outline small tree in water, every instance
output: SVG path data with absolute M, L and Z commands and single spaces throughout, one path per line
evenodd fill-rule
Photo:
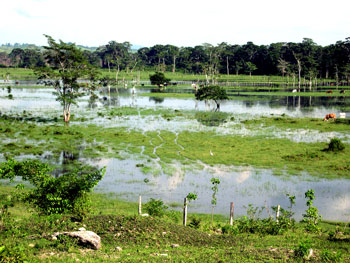
M 150 78 L 149 76 L 152 85 L 157 85 L 159 87 L 163 85 L 168 83 L 170 80 L 170 79 L 165 77 L 164 73 L 160 72 L 156 72 L 155 74 L 151 75 L 150 74 Z
M 67 44 L 60 40 L 58 44 L 51 36 L 45 35 L 48 40 L 48 46 L 44 46 L 45 50 L 44 54 L 48 67 L 35 68 L 35 73 L 44 84 L 48 86 L 52 86 L 56 89 L 54 93 L 57 97 L 56 100 L 60 102 L 63 107 L 63 117 L 65 122 L 69 122 L 70 118 L 71 105 L 76 104 L 76 100 L 87 93 L 90 93 L 97 89 L 95 83 L 96 83 L 97 71 L 88 62 L 82 51 L 77 48 L 74 44 Z M 82 83 L 77 80 L 81 79 L 88 80 L 88 82 Z
M 215 86 L 211 85 L 212 86 L 206 86 L 199 88 L 195 95 L 196 100 L 205 101 L 212 100 L 216 103 L 216 107 L 215 111 L 219 111 L 220 109 L 220 102 L 223 100 L 227 100 L 228 98 L 227 94 L 224 88 L 223 88 L 219 86 Z

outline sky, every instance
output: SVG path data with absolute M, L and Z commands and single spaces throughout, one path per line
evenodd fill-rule
M 51 36 L 55 39 L 87 46 L 102 46 L 113 40 L 120 42 L 127 41 L 134 45 L 149 47 L 158 44 L 170 44 L 180 47 L 196 46 L 205 43 L 216 45 L 223 42 L 230 44 L 244 44 L 250 41 L 258 45 L 266 45 L 278 42 L 300 42 L 305 38 L 310 38 L 316 43 L 323 46 L 333 44 L 350 36 L 350 0 L 334 0 L 330 1 L 320 0 L 184 0 L 41 0 L 5 0 L 1 2 L 0 29 L 0 44 L 28 43 L 39 45 L 48 44 L 44 34 Z

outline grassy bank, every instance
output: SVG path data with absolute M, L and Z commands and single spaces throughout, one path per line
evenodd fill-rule
M 312 247 L 313 253 L 308 262 L 350 262 L 349 239 L 349 226 L 343 223 L 321 223 L 321 232 L 313 233 L 305 231 L 305 224 L 297 223 L 282 233 L 271 233 L 261 232 L 267 225 L 255 225 L 260 220 L 254 219 L 236 218 L 232 227 L 228 225 L 227 219 L 219 216 L 214 217 L 214 223 L 210 224 L 209 215 L 189 214 L 189 221 L 198 223 L 182 227 L 181 212 L 167 211 L 164 217 L 141 217 L 136 215 L 137 205 L 132 203 L 128 203 L 101 195 L 92 194 L 92 212 L 82 221 L 76 221 L 69 215 L 55 215 L 47 216 L 37 214 L 35 210 L 18 201 L 9 209 L 10 215 L 1 218 L 0 231 L 0 248 L 5 249 L 0 255 L 4 257 L 6 262 L 69 262 L 235 262 L 305 262 L 303 257 L 309 254 L 308 249 Z M 51 236 L 54 232 L 75 231 L 81 227 L 93 231 L 101 237 L 102 247 L 99 251 L 80 246 L 74 239 L 63 238 L 56 240 L 52 240 Z M 0 186 L 2 195 L 11 196 L 15 190 L 12 186 Z M 247 224 L 245 229 L 238 227 Z

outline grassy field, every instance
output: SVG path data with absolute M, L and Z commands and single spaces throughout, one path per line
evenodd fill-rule
M 278 76 L 269 76 L 229 75 L 222 74 L 217 76 L 215 80 L 222 82 L 249 83 L 265 83 L 284 84 L 288 82 L 291 86 L 293 80 L 290 78 Z M 31 79 L 36 79 L 36 78 L 32 69 L 16 68 L 0 68 L 0 79 L 5 77 L 8 72 L 10 80 Z M 165 72 L 166 77 L 171 79 L 171 81 L 206 81 L 206 76 L 202 74 L 192 74 L 177 72 Z M 149 81 L 149 75 L 154 73 L 154 71 L 136 71 L 132 72 L 120 71 L 118 77 L 120 81 L 124 80 L 133 81 L 131 80 Z M 104 69 L 100 71 L 102 76 L 108 76 L 115 79 L 116 72 L 113 70 Z M 317 80 L 320 81 L 335 82 L 331 79 L 323 80 Z
M 212 224 L 210 220 L 210 215 L 200 214 L 189 214 L 187 227 L 182 226 L 181 212 L 167 211 L 163 217 L 141 217 L 137 215 L 137 204 L 124 202 L 105 195 L 92 194 L 92 212 L 82 221 L 75 220 L 69 214 L 48 216 L 39 214 L 27 204 L 17 201 L 9 209 L 10 214 L 0 217 L 0 262 L 238 262 L 350 262 L 349 235 L 349 225 L 342 223 L 323 223 L 319 225 L 321 232 L 312 233 L 305 231 L 305 223 L 294 223 L 281 233 L 265 232 L 271 231 L 270 224 L 280 228 L 274 219 L 267 224 L 264 220 L 255 219 L 248 217 L 236 218 L 232 227 L 228 225 L 228 219 L 221 216 L 215 216 Z M 100 250 L 94 250 L 81 246 L 73 239 L 64 238 L 52 240 L 51 235 L 56 232 L 75 231 L 81 227 L 93 231 L 101 237 L 102 246 Z M 0 186 L 1 196 L 9 198 L 14 196 L 16 191 L 12 186 Z M 312 251 L 312 256 L 306 260 L 310 247 Z
M 33 70 L 32 69 L 18 68 L 0 68 L 0 79 L 6 79 L 8 74 L 9 81 L 10 80 L 16 80 L 33 79 L 37 79 L 37 77 L 35 75 Z

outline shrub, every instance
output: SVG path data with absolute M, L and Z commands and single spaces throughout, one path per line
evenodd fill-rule
M 145 208 L 149 215 L 153 216 L 157 216 L 162 217 L 165 213 L 165 212 L 168 207 L 165 205 L 164 204 L 162 200 L 158 200 L 151 198 L 149 202 L 147 204 L 146 202 Z
M 335 152 L 343 151 L 345 149 L 345 145 L 342 143 L 340 139 L 336 138 L 332 138 L 329 144 L 328 143 L 328 148 L 325 150 Z
M 201 223 L 201 219 L 196 217 L 193 217 L 191 220 L 191 223 L 190 221 L 189 225 L 191 228 L 199 229 Z
M 13 180 L 15 176 L 20 176 L 23 180 L 28 181 L 35 187 L 21 197 L 22 199 L 35 206 L 40 211 L 45 214 L 61 214 L 65 212 L 75 213 L 80 219 L 86 215 L 88 208 L 88 200 L 87 193 L 91 191 L 94 186 L 102 179 L 105 170 L 103 169 L 90 173 L 83 173 L 84 169 L 79 172 L 74 172 L 68 173 L 56 178 L 48 173 L 50 169 L 47 165 L 35 160 L 28 160 L 20 162 L 11 159 L 0 165 L 0 179 L 8 179 Z
M 314 190 L 313 189 L 309 189 L 306 193 L 305 191 L 305 198 L 309 199 L 307 200 L 306 204 L 308 208 L 305 214 L 303 214 L 303 218 L 302 222 L 304 222 L 307 224 L 306 225 L 305 229 L 310 232 L 318 232 L 321 230 L 318 224 L 321 217 L 318 213 L 318 209 L 317 208 L 313 206 L 313 201 L 315 198 Z

